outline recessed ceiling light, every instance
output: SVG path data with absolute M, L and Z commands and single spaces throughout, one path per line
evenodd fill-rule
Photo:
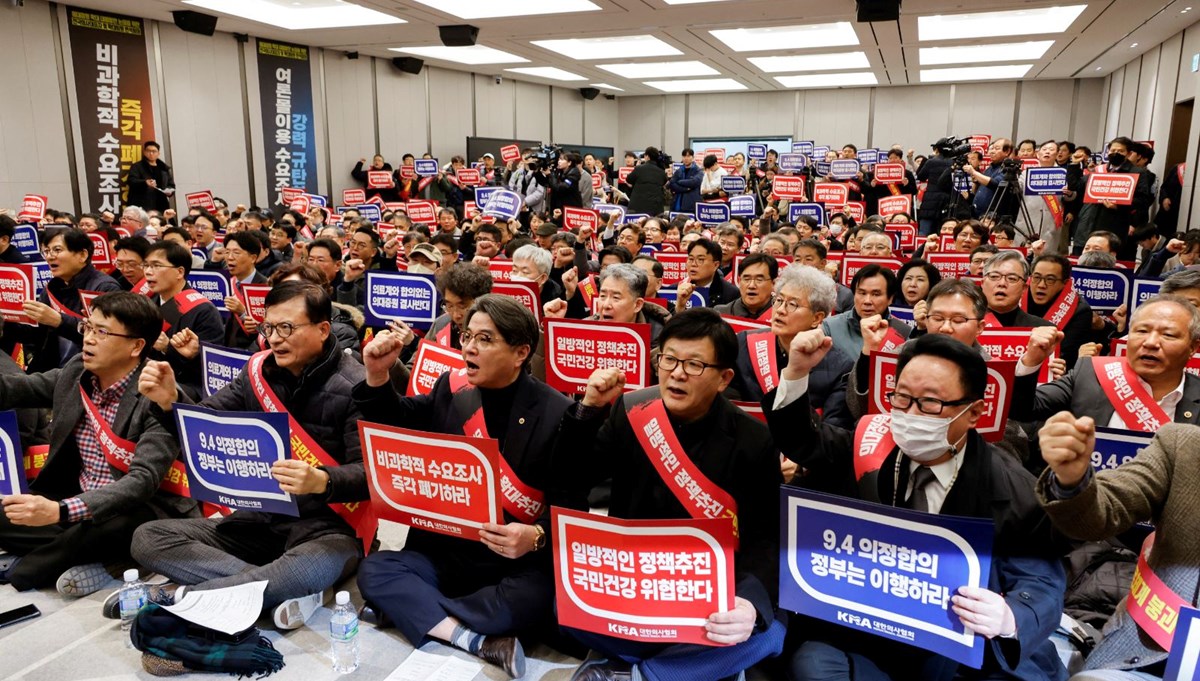
M 1138 47 L 1139 43 L 1135 42 L 1130 45 L 1130 49 L 1132 49 Z
M 291 2 L 289 6 L 267 0 L 183 0 L 185 4 L 241 18 L 290 30 L 319 29 L 408 23 L 404 20 L 372 9 L 338 0 L 310 0 L 306 2 Z
M 919 64 L 924 65 L 955 64 L 973 64 L 995 60 L 999 54 L 1005 61 L 1028 60 L 1040 59 L 1053 44 L 1053 40 L 1018 43 L 998 44 L 982 44 L 962 46 L 919 48 Z
M 709 31 L 712 35 L 736 52 L 832 47 L 858 45 L 859 41 L 852 25 L 848 21 L 822 24 L 755 28 L 726 29 Z
M 521 68 L 515 68 L 505 69 L 506 71 L 531 76 L 548 79 L 564 81 L 571 81 L 586 80 L 586 77 L 554 67 L 523 67 Z
M 432 46 L 422 47 L 389 48 L 389 50 L 419 56 L 470 65 L 498 64 L 511 63 L 528 63 L 529 60 L 500 50 L 480 45 L 460 47 Z
M 874 72 L 862 72 L 827 74 L 798 75 L 790 76 L 778 76 L 774 79 L 786 88 L 809 88 L 872 85 L 878 84 L 878 80 Z
M 745 85 L 733 79 L 727 78 L 719 78 L 715 79 L 648 81 L 643 84 L 663 91 L 675 93 L 682 92 L 700 92 L 734 90 L 743 90 L 748 89 Z
M 620 92 L 624 92 L 625 90 L 621 88 L 605 83 L 592 83 L 591 86 L 597 88 L 601 89 L 605 89 Z
M 603 9 L 589 0 L 505 0 L 501 2 L 493 0 L 416 0 L 414 1 L 463 19 L 479 19 L 597 11 Z
M 1096 66 L 1096 71 L 1100 71 L 1104 68 L 1098 66 L 1097 68 Z
M 832 54 L 815 54 L 788 56 L 752 57 L 747 59 L 765 73 L 770 73 L 854 69 L 869 68 L 870 64 L 864 52 L 856 52 Z
M 922 83 L 937 82 L 1006 79 L 1018 79 L 1024 77 L 1032 67 L 1032 63 L 1031 64 L 1010 65 L 932 69 L 921 69 L 920 74 L 920 79 Z
M 583 38 L 530 41 L 534 45 L 575 60 L 588 60 L 672 56 L 683 54 L 682 52 L 669 44 L 651 35 L 635 35 L 600 38 Z
M 1066 6 L 965 14 L 918 16 L 918 37 L 920 41 L 955 39 L 974 36 L 1004 36 L 1060 33 L 1066 31 L 1079 15 L 1086 9 L 1086 5 Z
M 719 75 L 719 71 L 699 61 L 681 61 L 677 62 L 629 63 L 598 65 L 599 68 L 622 77 L 632 79 L 655 78 L 669 78 L 695 76 Z

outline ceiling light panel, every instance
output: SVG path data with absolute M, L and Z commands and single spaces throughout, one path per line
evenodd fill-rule
M 710 31 L 712 35 L 736 52 L 852 46 L 858 45 L 859 41 L 851 23 L 847 22 L 836 22 L 823 24 L 756 28 L 723 29 Z
M 636 35 L 598 38 L 584 38 L 530 41 L 534 45 L 572 59 L 582 61 L 587 60 L 656 57 L 681 55 L 683 53 L 671 45 L 651 35 Z
M 747 59 L 765 73 L 777 73 L 836 70 L 859 69 L 871 67 L 865 53 L 861 52 L 856 52 L 833 54 L 816 54 L 787 56 L 753 57 Z
M 625 90 L 610 84 L 604 83 L 592 83 L 591 86 L 596 88 L 610 90 L 618 92 L 624 92 Z
M 632 79 L 655 78 L 674 78 L 679 77 L 719 75 L 719 71 L 699 61 L 681 61 L 677 62 L 629 63 L 598 65 L 599 68 L 622 77 Z
M 602 8 L 589 0 L 416 0 L 414 1 L 442 12 L 467 20 L 540 15 L 598 11 Z
M 934 69 L 921 69 L 920 74 L 920 82 L 925 83 L 938 82 L 1010 79 L 1019 79 L 1024 77 L 1032 67 L 1032 63 L 1016 65 L 969 67 Z
M 563 81 L 573 81 L 586 80 L 586 78 L 577 74 L 554 67 L 524 67 L 520 68 L 516 68 L 504 69 L 507 71 L 520 74 L 542 78 Z
M 974 38 L 980 36 L 999 37 L 1003 36 L 1052 34 L 1065 32 L 1086 7 L 1086 5 L 1066 6 L 978 13 L 924 16 L 918 17 L 918 35 L 920 41 Z
M 783 76 L 778 76 L 774 79 L 785 87 L 798 89 L 807 88 L 878 85 L 878 80 L 873 72 L 856 72 L 852 73 L 822 74 Z
M 648 81 L 643 84 L 665 92 L 676 93 L 710 92 L 715 91 L 742 90 L 748 89 L 745 85 L 733 79 L 727 78 L 720 78 L 716 79 L 676 80 Z
M 290 30 L 323 29 L 408 23 L 404 20 L 372 9 L 338 0 L 297 0 L 285 3 L 273 2 L 266 0 L 185 0 L 183 4 Z
M 924 65 L 961 64 L 974 64 L 998 61 L 1012 61 L 1035 60 L 1042 58 L 1053 44 L 1054 40 L 1019 43 L 956 46 L 952 47 L 941 47 L 919 48 L 919 64 Z
M 528 63 L 529 60 L 510 53 L 480 45 L 463 47 L 430 46 L 422 47 L 388 48 L 392 51 L 429 58 L 469 65 L 503 64 L 508 63 Z

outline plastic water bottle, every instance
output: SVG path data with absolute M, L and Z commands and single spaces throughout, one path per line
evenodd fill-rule
M 124 583 L 120 590 L 119 601 L 121 624 L 121 629 L 126 635 L 126 645 L 132 645 L 129 635 L 132 624 L 139 611 L 145 604 L 147 600 L 147 589 L 140 580 L 138 569 L 132 568 L 126 570 L 123 575 Z
M 359 665 L 359 650 L 357 637 L 359 632 L 359 620 L 347 591 L 341 591 L 336 594 L 335 601 L 336 605 L 330 621 L 330 636 L 334 671 L 340 674 L 346 674 L 355 671 Z

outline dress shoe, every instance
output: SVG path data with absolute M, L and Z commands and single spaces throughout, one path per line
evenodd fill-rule
M 370 604 L 364 604 L 359 611 L 358 616 L 360 623 L 372 624 L 376 629 L 386 629 L 394 627 L 394 623 L 392 621 L 382 609 L 379 609 Z
M 516 637 L 486 636 L 480 646 L 477 656 L 481 659 L 502 669 L 512 678 L 520 678 L 524 676 L 526 667 L 526 661 L 522 646 Z
M 173 605 L 178 591 L 184 587 L 173 582 L 167 582 L 146 585 L 147 595 L 147 602 L 152 602 L 164 606 Z M 120 588 L 107 595 L 102 607 L 102 615 L 108 619 L 120 619 Z
M 631 681 L 633 677 L 632 665 L 620 660 L 595 659 L 586 661 L 578 667 L 572 676 L 570 681 Z

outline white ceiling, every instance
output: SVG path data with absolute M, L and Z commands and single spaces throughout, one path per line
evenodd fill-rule
M 1200 0 L 1093 0 L 1064 33 L 1000 37 L 969 35 L 956 40 L 918 42 L 918 16 L 1052 7 L 1056 2 L 1007 0 L 904 0 L 899 21 L 852 24 L 859 45 L 834 48 L 735 52 L 709 32 L 713 30 L 855 22 L 854 0 L 731 0 L 670 6 L 663 0 L 592 0 L 601 11 L 507 18 L 467 20 L 413 0 L 349 0 L 357 4 L 403 19 L 408 23 L 366 27 L 292 31 L 220 14 L 217 31 L 240 33 L 387 58 L 399 55 L 388 48 L 440 45 L 437 25 L 470 23 L 480 28 L 479 44 L 523 57 L 527 63 L 468 66 L 427 58 L 426 64 L 570 88 L 605 82 L 622 89 L 624 95 L 662 94 L 643 83 L 661 78 L 624 78 L 598 66 L 626 62 L 699 61 L 718 73 L 700 79 L 731 79 L 751 91 L 786 90 L 774 76 L 863 72 L 863 68 L 765 72 L 748 59 L 775 56 L 862 52 L 879 85 L 920 84 L 919 48 L 997 44 L 1032 41 L 1054 41 L 1044 55 L 1035 61 L 1014 59 L 999 49 L 987 58 L 989 66 L 1033 63 L 1025 79 L 1059 79 L 1103 76 L 1200 19 Z M 535 40 L 643 35 L 654 35 L 682 52 L 676 56 L 627 59 L 570 59 L 531 44 Z M 170 22 L 172 9 L 197 9 L 178 0 L 78 0 L 72 4 Z M 583 76 L 585 80 L 565 82 L 506 71 L 506 68 L 553 67 Z M 268 0 L 283 5 L 329 4 L 327 0 Z M 457 0 L 443 0 L 437 6 L 451 9 Z M 1062 5 L 1088 0 L 1063 0 Z

